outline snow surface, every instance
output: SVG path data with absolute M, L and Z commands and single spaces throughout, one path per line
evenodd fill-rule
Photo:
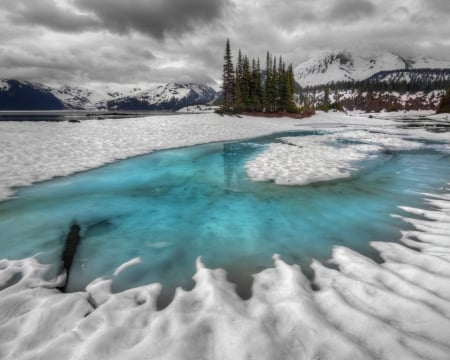
M 355 145 L 344 147 L 337 147 L 332 144 L 328 144 L 330 137 L 326 135 L 320 135 L 318 136 L 309 136 L 304 138 L 292 137 L 279 138 L 283 143 L 274 143 L 270 145 L 269 149 L 247 164 L 247 174 L 255 181 L 263 181 L 274 180 L 276 184 L 289 185 L 302 185 L 322 181 L 332 180 L 349 177 L 351 176 L 353 168 L 352 163 L 359 161 L 364 160 L 380 150 L 378 146 L 363 145 Z
M 0 80 L 0 91 L 8 91 L 10 87 L 9 83 L 3 80 Z
M 212 113 L 219 109 L 219 106 L 209 105 L 190 105 L 192 106 L 187 106 L 177 110 L 177 112 L 182 113 Z
M 295 130 L 299 120 L 289 119 L 277 119 L 277 121 L 261 118 L 239 117 L 222 117 L 216 114 L 201 114 L 195 115 L 154 116 L 145 118 L 106 120 L 90 120 L 79 123 L 59 122 L 0 122 L 0 200 L 13 195 L 13 187 L 29 185 L 34 182 L 42 181 L 58 176 L 62 176 L 100 166 L 113 161 L 150 152 L 156 150 L 187 146 L 216 141 L 240 139 L 273 133 L 286 130 Z
M 446 153 L 450 153 L 450 137 L 448 133 L 430 133 L 423 130 L 401 130 L 393 128 L 378 127 L 374 126 L 370 127 L 366 126 L 364 130 L 351 129 L 341 130 L 331 129 L 332 133 L 317 136 L 297 137 L 284 137 L 279 139 L 281 143 L 271 143 L 268 149 L 247 163 L 246 167 L 248 176 L 255 181 L 273 181 L 277 184 L 284 185 L 303 185 L 316 182 L 333 180 L 350 177 L 356 170 L 360 170 L 361 166 L 356 165 L 376 157 L 377 153 L 388 151 L 408 151 L 429 148 Z M 449 142 L 444 144 L 426 145 L 417 139 Z M 342 146 L 343 142 L 353 142 L 349 145 Z
M 55 288 L 64 284 L 64 277 L 47 279 L 48 267 L 31 258 L 20 260 L 0 259 L 0 359 L 230 359 L 409 359 L 449 359 L 450 347 L 450 192 L 442 194 L 422 194 L 430 206 L 425 209 L 402 207 L 405 215 L 402 219 L 412 225 L 411 229 L 402 233 L 402 242 L 406 245 L 375 242 L 371 244 L 384 261 L 380 264 L 345 247 L 335 247 L 330 261 L 334 268 L 313 261 L 315 291 L 298 265 L 289 265 L 274 255 L 274 267 L 255 274 L 251 298 L 245 301 L 239 298 L 223 270 L 206 268 L 198 258 L 194 289 L 190 291 L 178 289 L 171 304 L 163 310 L 157 310 L 156 301 L 161 288 L 159 284 L 152 284 L 113 294 L 111 290 L 111 280 L 97 279 L 82 292 L 64 294 Z M 308 146 L 325 148 L 334 142 L 344 139 L 359 140 L 351 154 L 358 159 L 383 147 L 397 146 L 388 139 L 401 137 L 400 146 L 409 149 L 417 146 L 416 137 L 448 140 L 448 134 L 434 134 L 419 130 L 402 130 L 394 128 L 391 120 L 333 114 L 321 114 L 306 120 L 223 117 L 215 114 L 203 114 L 102 121 L 85 121 L 79 124 L 63 123 L 0 123 L 1 169 L 2 198 L 12 193 L 9 188 L 97 166 L 116 159 L 164 148 L 192 145 L 197 143 L 243 138 L 294 129 L 323 129 L 329 132 L 324 144 L 315 136 Z M 302 146 L 301 138 L 294 139 L 286 137 L 281 145 L 289 147 L 294 153 Z M 337 162 L 326 153 L 313 150 L 318 162 Z M 118 267 L 116 274 L 139 261 L 137 257 Z M 354 160 L 344 157 L 342 167 Z M 375 129 L 384 134 L 377 136 Z

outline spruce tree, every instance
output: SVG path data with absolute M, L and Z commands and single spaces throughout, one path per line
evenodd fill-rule
M 234 69 L 233 65 L 229 39 L 227 39 L 224 58 L 223 73 L 222 77 L 223 83 L 222 82 L 223 98 L 223 103 L 220 111 L 226 112 L 230 112 L 233 110 L 234 100 L 234 84 L 235 80 L 234 75 Z
M 247 56 L 243 56 L 243 67 L 242 78 L 241 91 L 242 101 L 244 105 L 244 107 L 246 111 L 250 110 L 250 88 L 251 76 L 250 72 L 249 61 Z

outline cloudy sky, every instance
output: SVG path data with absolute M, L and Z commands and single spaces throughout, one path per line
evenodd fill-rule
M 1 0 L 0 17 L 0 78 L 16 78 L 55 85 L 64 83 L 91 86 L 106 84 L 140 84 L 169 81 L 213 83 L 220 79 L 225 40 L 229 37 L 234 51 L 240 48 L 251 56 L 264 56 L 267 49 L 295 65 L 327 49 L 356 49 L 361 52 L 394 51 L 406 56 L 420 54 L 441 58 L 450 58 L 450 0 L 201 0 Z

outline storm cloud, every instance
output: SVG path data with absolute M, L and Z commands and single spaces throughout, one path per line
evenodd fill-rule
M 134 30 L 149 34 L 158 38 L 163 38 L 165 34 L 181 34 L 192 30 L 199 26 L 210 24 L 217 18 L 221 17 L 226 7 L 230 5 L 227 0 L 137 0 L 130 2 L 119 0 L 75 0 L 80 9 L 93 12 L 103 23 L 106 28 L 112 31 L 120 33 L 125 33 Z
M 375 14 L 376 10 L 375 6 L 369 1 L 363 0 L 336 0 L 332 6 L 328 14 L 328 20 L 338 20 L 344 22 L 348 22 L 357 21 L 363 19 L 367 20 L 367 18 Z
M 65 6 L 60 6 L 65 2 L 54 0 L 39 0 L 39 5 L 34 0 L 2 0 L 2 8 L 6 15 L 6 19 L 15 24 L 27 26 L 41 26 L 55 31 L 72 32 L 86 31 L 91 29 L 100 28 L 101 24 L 95 16 L 76 12 L 73 8 Z
M 234 54 L 240 48 L 250 56 L 263 58 L 267 50 L 295 65 L 325 50 L 342 48 L 364 52 L 393 51 L 405 56 L 418 55 L 448 58 L 450 53 L 450 42 L 447 37 L 450 32 L 450 2 L 446 0 L 317 0 L 312 2 L 308 0 L 285 1 L 261 0 L 247 1 L 233 0 L 3 0 L 0 9 L 0 78 L 14 78 L 56 84 L 71 83 L 82 85 L 89 83 L 113 83 L 145 85 L 150 82 L 184 81 L 213 83 L 220 79 L 225 40 L 230 38 Z

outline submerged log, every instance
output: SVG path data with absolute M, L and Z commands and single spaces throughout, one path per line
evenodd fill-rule
M 63 267 L 66 273 L 66 280 L 64 285 L 61 289 L 64 293 L 69 280 L 70 270 L 72 266 L 74 256 L 75 256 L 78 245 L 81 240 L 80 233 L 81 227 L 76 223 L 71 226 L 69 234 L 67 236 L 62 256 Z

